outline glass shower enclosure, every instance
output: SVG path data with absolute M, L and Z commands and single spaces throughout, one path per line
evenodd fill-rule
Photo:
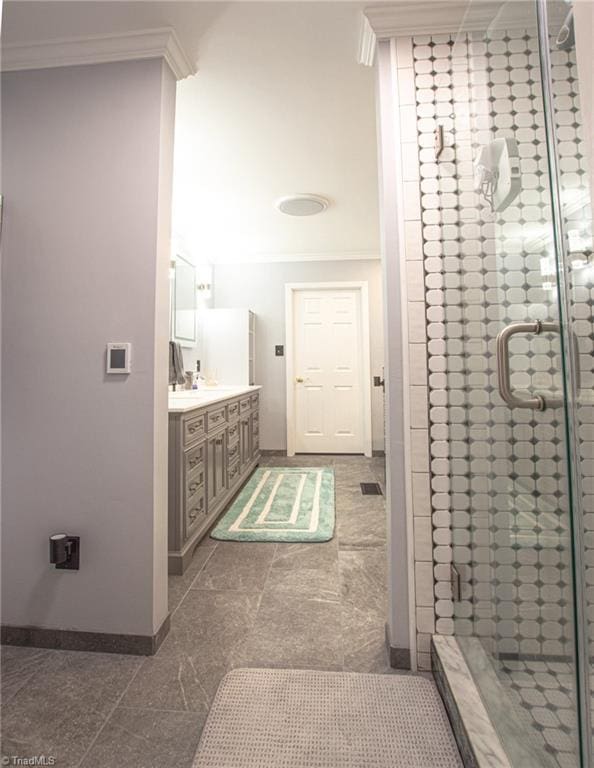
M 439 278 L 444 288 L 445 345 L 452 566 L 459 587 L 454 604 L 454 632 L 513 767 L 570 768 L 593 765 L 590 668 L 594 652 L 594 259 L 592 249 L 592 212 L 577 68 L 573 6 L 565 0 L 499 3 L 485 19 L 485 4 L 471 2 L 463 26 L 451 40 L 447 76 L 454 95 L 450 123 L 454 142 L 437 166 L 441 194 L 454 190 L 459 254 L 443 260 Z

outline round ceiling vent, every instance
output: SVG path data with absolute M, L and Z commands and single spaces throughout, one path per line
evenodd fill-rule
M 294 194 L 294 195 L 283 197 L 276 201 L 275 206 L 282 213 L 293 216 L 308 216 L 317 214 L 323 212 L 328 207 L 329 203 L 326 198 L 312 194 Z

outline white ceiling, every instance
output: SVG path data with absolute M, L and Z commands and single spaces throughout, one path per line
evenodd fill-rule
M 236 3 L 164 2 L 5 2 L 2 36 L 4 41 L 20 42 L 76 35 L 107 33 L 162 26 L 174 26 L 189 55 L 198 59 L 199 74 L 179 83 L 176 128 L 174 198 L 174 233 L 197 260 L 230 261 L 373 257 L 379 254 L 374 72 L 356 62 L 362 4 L 353 2 L 244 2 Z M 309 191 L 330 198 L 329 210 L 315 217 L 289 217 L 274 210 L 274 201 L 281 196 Z
M 174 227 L 195 254 L 217 261 L 348 257 L 379 254 L 374 71 L 357 64 L 360 6 L 350 3 L 281 3 L 243 3 L 231 6 L 213 22 L 200 41 L 199 74 L 179 84 L 178 95 L 175 162 Z M 279 197 L 304 191 L 328 197 L 332 203 L 325 213 L 311 217 L 289 217 L 278 212 L 273 204 Z

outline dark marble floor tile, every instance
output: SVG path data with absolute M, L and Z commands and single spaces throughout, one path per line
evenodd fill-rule
M 235 590 L 245 592 L 259 592 L 263 589 L 276 548 L 275 543 L 237 542 L 230 542 L 224 541 L 219 544 L 192 585 L 192 589 L 221 590 Z
M 199 739 L 203 723 L 200 715 L 184 712 L 165 712 L 129 709 L 118 706 L 81 764 L 81 768 L 190 768 Z
M 369 475 L 372 471 L 370 460 L 362 456 L 340 456 L 335 459 L 334 467 L 337 475 L 343 478 L 348 478 L 349 473 L 356 478 L 359 475 Z
M 387 591 L 387 552 L 385 546 L 374 548 L 369 548 L 350 550 L 339 550 L 338 557 L 342 599 L 358 606 L 371 605 L 379 609 L 384 609 Z
M 109 654 L 69 652 L 56 652 L 60 662 L 41 669 L 17 692 L 2 715 L 2 754 L 21 756 L 42 755 L 53 756 L 60 767 L 76 766 L 142 663 L 138 657 Z
M 337 505 L 341 503 L 344 508 L 354 507 L 379 509 L 385 507 L 385 497 L 382 495 L 363 495 L 361 485 L 358 478 L 357 481 L 350 483 L 345 481 L 337 482 L 335 496 L 336 494 Z M 361 482 L 377 482 L 375 477 L 372 473 L 368 473 L 362 478 Z
M 170 633 L 155 656 L 146 660 L 126 694 L 123 703 L 128 706 L 162 709 L 189 710 L 205 715 L 223 676 L 234 667 L 254 623 L 261 595 L 255 593 L 191 589 L 176 612 Z
M 205 564 L 215 551 L 214 546 L 198 546 L 195 550 L 192 560 L 186 571 L 183 575 L 169 575 L 168 580 L 168 605 L 170 613 L 174 612 L 190 587 Z
M 205 720 L 220 678 L 227 670 L 229 664 L 222 658 L 206 671 L 199 663 L 195 664 L 191 655 L 160 658 L 154 657 L 146 659 L 120 702 L 121 706 L 143 709 L 189 711 L 200 713 Z
M 260 594 L 245 592 L 190 589 L 176 612 L 170 632 L 154 658 L 158 659 L 190 657 L 201 672 L 217 662 L 226 660 L 237 646 L 243 643 L 254 622 L 260 600 Z
M 278 544 L 265 587 L 266 591 L 325 599 L 336 600 L 340 599 L 340 590 L 338 568 L 338 551 L 336 538 L 329 542 L 305 544 Z
M 1 701 L 4 707 L 10 700 L 33 676 L 36 672 L 62 663 L 60 656 L 51 650 L 14 646 L 2 646 L 0 654 Z
M 235 666 L 253 666 L 337 670 L 342 668 L 340 602 L 296 596 L 274 592 L 264 592 L 254 627 Z
M 353 548 L 384 547 L 386 542 L 386 513 L 383 504 L 371 503 L 359 504 L 351 506 L 343 506 L 337 517 L 337 533 L 339 549 Z
M 362 454 L 338 454 L 335 456 L 337 464 L 355 464 L 360 463 L 369 465 L 370 461 L 372 460 Z
M 344 670 L 349 671 L 382 674 L 386 674 L 391 672 L 385 636 L 385 628 L 383 624 L 370 627 L 365 639 L 355 645 L 345 637 L 344 650 Z
M 267 459 L 266 466 L 291 467 L 332 467 L 335 460 L 333 456 L 318 454 L 312 454 L 308 455 L 298 455 L 291 457 L 284 455 L 276 455 Z
M 339 555 L 339 563 L 341 586 L 341 606 L 342 634 L 345 669 L 354 671 L 375 672 L 383 672 L 389 666 L 385 643 L 385 624 L 387 611 L 386 560 L 385 548 L 366 548 L 354 550 L 340 550 Z

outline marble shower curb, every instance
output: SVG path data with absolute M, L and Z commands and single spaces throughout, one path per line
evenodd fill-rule
M 494 728 L 455 638 L 451 636 L 441 636 L 433 635 L 431 643 L 431 652 L 432 668 L 436 684 L 445 705 L 465 768 L 513 768 Z

